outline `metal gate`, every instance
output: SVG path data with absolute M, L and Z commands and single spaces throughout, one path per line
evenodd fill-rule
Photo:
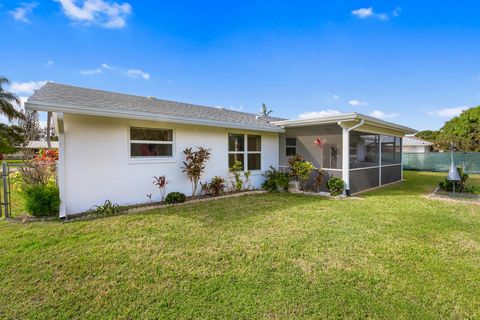
M 4 217 L 7 218 L 11 217 L 11 195 L 10 172 L 10 166 L 5 160 L 2 164 L 2 180 L 0 186 L 0 217 Z

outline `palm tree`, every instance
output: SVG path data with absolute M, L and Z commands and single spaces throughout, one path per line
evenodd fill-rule
M 3 85 L 9 85 L 9 81 L 5 76 L 0 76 L 0 114 L 5 115 L 8 119 L 10 121 L 14 119 L 23 119 L 23 115 L 20 111 L 16 110 L 13 104 L 14 102 L 20 105 L 20 99 L 13 93 L 4 90 Z
M 263 116 L 267 117 L 268 116 L 274 111 L 272 110 L 267 110 L 266 104 L 264 103 L 262 103 L 262 109 L 260 114 Z

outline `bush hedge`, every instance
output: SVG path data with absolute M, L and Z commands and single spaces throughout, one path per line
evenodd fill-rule
M 32 185 L 26 185 L 23 189 L 22 195 L 25 201 L 25 208 L 27 212 L 36 217 L 54 216 L 54 215 L 58 214 L 60 203 L 59 191 L 57 186 L 48 184 L 47 185 L 37 184 Z
M 170 192 L 166 197 L 164 202 L 167 204 L 172 204 L 181 203 L 185 202 L 186 198 L 186 195 L 182 193 L 178 192 Z

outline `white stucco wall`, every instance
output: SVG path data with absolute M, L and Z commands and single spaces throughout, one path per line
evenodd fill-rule
M 430 151 L 430 147 L 428 146 L 406 146 L 404 145 L 402 149 L 403 151 L 403 153 L 429 153 Z
M 261 134 L 262 138 L 262 170 L 266 170 L 271 166 L 278 167 L 278 133 L 271 133 L 246 131 L 221 128 L 194 126 L 113 118 L 64 114 L 65 138 L 64 162 L 65 166 L 65 205 L 67 214 L 74 214 L 88 210 L 94 205 L 102 204 L 106 199 L 121 205 L 135 204 L 148 202 L 147 194 L 153 193 L 152 199 L 157 202 L 160 198 L 159 192 L 152 183 L 152 176 L 166 175 L 168 182 L 167 192 L 179 191 L 191 195 L 191 184 L 181 169 L 184 158 L 182 152 L 185 148 L 200 146 L 211 148 L 211 158 L 208 162 L 202 181 L 206 181 L 215 176 L 228 177 L 228 132 Z M 129 158 L 129 149 L 128 134 L 130 126 L 153 127 L 173 129 L 174 137 L 173 159 L 163 160 L 138 160 Z M 252 186 L 259 188 L 263 180 L 262 172 L 252 172 Z

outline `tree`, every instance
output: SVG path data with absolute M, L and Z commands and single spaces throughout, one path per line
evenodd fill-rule
M 33 111 L 25 110 L 27 111 L 22 111 L 23 115 L 23 119 L 19 119 L 19 126 L 23 129 L 25 137 L 26 142 L 31 141 L 38 140 L 41 138 L 42 132 L 40 125 L 38 111 Z
M 270 115 L 273 111 L 274 110 L 268 110 L 266 104 L 264 103 L 262 103 L 261 115 L 266 117 Z
M 444 150 L 448 150 L 452 141 L 458 150 L 466 152 L 480 152 L 480 106 L 477 106 L 464 111 L 458 116 L 446 122 L 444 126 L 440 130 L 435 142 L 437 144 Z
M 438 136 L 439 132 L 440 131 L 425 130 L 417 133 L 415 136 L 421 139 L 431 142 L 435 142 Z
M 23 145 L 25 138 L 22 128 L 16 125 L 7 125 L 0 122 L 0 154 L 10 154 L 16 152 L 19 146 Z
M 9 85 L 9 81 L 5 76 L 0 76 L 0 113 L 6 116 L 9 121 L 16 119 L 20 119 L 24 116 L 20 111 L 16 110 L 13 103 L 20 104 L 20 99 L 13 93 L 4 90 L 3 85 Z
M 434 151 L 445 151 L 444 148 L 444 144 L 440 145 L 438 142 L 440 131 L 425 130 L 417 133 L 415 136 L 419 138 L 433 143 L 433 145 L 431 146 Z
M 52 134 L 51 125 L 52 112 L 49 111 L 47 114 L 47 121 L 46 136 L 47 144 L 48 148 L 51 148 L 51 132 Z

